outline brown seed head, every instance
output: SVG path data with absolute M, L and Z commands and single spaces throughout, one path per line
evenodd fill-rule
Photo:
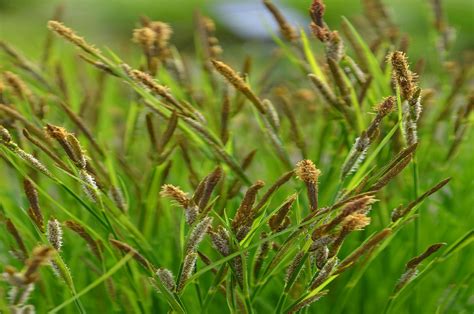
M 395 109 L 395 105 L 396 101 L 394 96 L 389 96 L 391 97 L 388 97 L 381 103 L 375 109 L 378 114 L 382 117 L 384 117 L 390 113 Z
M 409 69 L 407 58 L 403 52 L 399 51 L 394 51 L 389 57 L 391 61 L 393 69 L 393 76 L 400 88 L 401 93 L 404 99 L 409 100 L 411 99 L 415 90 L 415 78 L 413 74 Z

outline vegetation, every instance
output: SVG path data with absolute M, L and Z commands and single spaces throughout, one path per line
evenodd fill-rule
M 311 313 L 316 312 L 349 313 L 469 313 L 473 311 L 472 295 L 473 273 L 468 261 L 473 252 L 472 205 L 472 138 L 470 131 L 474 102 L 471 65 L 449 59 L 452 39 L 439 2 L 434 1 L 436 45 L 428 50 L 437 54 L 439 65 L 425 74 L 422 59 L 412 64 L 407 56 L 408 37 L 399 30 L 379 0 L 364 1 L 370 32 L 344 19 L 339 33 L 324 22 L 324 2 L 314 0 L 310 7 L 310 33 L 294 28 L 270 0 L 262 1 L 278 23 L 281 35 L 273 34 L 277 47 L 272 58 L 261 65 L 249 56 L 237 67 L 224 60 L 212 20 L 196 12 L 196 56 L 189 61 L 171 44 L 172 30 L 168 24 L 143 17 L 132 35 L 141 57 L 126 62 L 109 49 L 96 48 L 61 22 L 61 9 L 48 24 L 49 32 L 39 62 L 30 59 L 5 42 L 0 42 L 3 60 L 9 60 L 0 83 L 0 219 L 3 230 L 0 239 L 3 280 L 0 287 L 0 311 L 7 313 L 110 312 L 133 313 L 216 313 Z M 77 48 L 73 55 L 63 44 L 65 40 Z

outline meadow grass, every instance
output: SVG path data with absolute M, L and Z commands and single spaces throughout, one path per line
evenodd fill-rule
M 356 26 L 344 18 L 339 32 L 324 22 L 325 4 L 317 0 L 310 5 L 310 32 L 293 27 L 271 1 L 262 1 L 279 25 L 281 34 L 273 34 L 276 43 L 274 55 L 262 67 L 258 54 L 230 63 L 224 55 L 212 20 L 196 12 L 195 56 L 184 56 L 172 43 L 172 27 L 143 17 L 131 34 L 137 53 L 127 61 L 108 49 L 95 47 L 62 22 L 59 10 L 49 23 L 41 60 L 32 60 L 5 42 L 0 42 L 4 64 L 0 84 L 0 182 L 1 260 L 4 281 L 0 287 L 0 311 L 7 313 L 94 313 L 101 312 L 140 313 L 297 313 L 472 313 L 472 259 L 474 234 L 471 209 L 473 202 L 471 114 L 474 105 L 470 61 L 450 60 L 450 38 L 443 14 L 434 14 L 433 46 L 428 49 L 440 60 L 435 69 L 425 73 L 422 60 L 409 60 L 407 34 L 402 35 L 379 0 L 365 1 L 368 27 Z

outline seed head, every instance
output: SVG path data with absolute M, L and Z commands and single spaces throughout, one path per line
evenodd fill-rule
M 298 162 L 296 166 L 296 173 L 299 179 L 305 182 L 316 183 L 318 182 L 318 177 L 320 176 L 321 172 L 320 170 L 316 168 L 315 164 L 310 160 L 303 160 L 299 162 Z
M 162 186 L 162 188 L 160 194 L 164 197 L 170 198 L 177 202 L 181 207 L 186 208 L 189 206 L 191 200 L 187 197 L 189 196 L 179 188 L 173 185 L 169 184 L 166 184 Z
M 7 144 L 11 142 L 12 140 L 11 136 L 8 130 L 1 125 L 0 126 L 0 140 L 3 144 Z
M 171 271 L 165 268 L 161 268 L 157 270 L 156 274 L 162 283 L 170 292 L 174 292 L 176 288 L 175 280 L 173 275 Z
M 393 70 L 393 76 L 395 80 L 398 84 L 400 88 L 401 93 L 404 99 L 409 100 L 411 99 L 415 90 L 415 77 L 413 73 L 409 69 L 407 58 L 403 52 L 399 51 L 396 51 L 389 56 L 392 64 Z
M 47 237 L 48 241 L 52 246 L 54 248 L 58 251 L 60 251 L 62 246 L 63 233 L 62 230 L 61 226 L 58 220 L 56 219 L 50 219 L 47 224 Z
M 356 213 L 346 217 L 343 222 L 343 229 L 345 229 L 349 231 L 362 230 L 368 225 L 370 224 L 371 219 L 364 214 L 360 213 Z
M 156 34 L 151 28 L 147 27 L 144 27 L 135 29 L 134 28 L 132 40 L 136 43 L 138 43 L 145 51 L 150 52 L 152 51 L 156 38 Z
M 71 29 L 67 27 L 63 24 L 57 21 L 48 21 L 48 28 L 75 45 L 82 49 L 86 52 L 96 56 L 101 54 L 99 50 L 94 47 L 86 42 L 83 38 L 79 36 Z

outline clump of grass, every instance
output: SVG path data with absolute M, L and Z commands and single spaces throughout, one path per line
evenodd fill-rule
M 79 54 L 94 74 L 84 89 L 95 99 L 82 99 L 81 90 L 66 77 L 83 75 L 73 70 L 67 76 L 50 61 L 65 62 L 52 48 L 53 37 L 47 36 L 41 65 L 36 64 L 5 43 L 0 45 L 15 71 L 4 71 L 0 88 L 0 172 L 6 178 L 0 204 L 0 217 L 8 232 L 0 241 L 12 254 L 0 254 L 1 259 L 24 265 L 23 271 L 7 265 L 3 271 L 10 298 L 0 300 L 0 311 L 27 312 L 32 310 L 57 312 L 65 308 L 80 311 L 211 313 L 227 308 L 230 313 L 291 313 L 329 310 L 340 313 L 359 307 L 369 307 L 353 288 L 374 292 L 372 312 L 434 309 L 436 303 L 420 306 L 414 287 L 435 266 L 456 265 L 447 260 L 454 255 L 465 256 L 464 248 L 473 241 L 472 230 L 456 239 L 445 233 L 433 234 L 429 221 L 436 213 L 423 211 L 425 202 L 452 216 L 451 205 L 459 202 L 462 183 L 447 185 L 451 175 L 462 182 L 446 162 L 446 155 L 453 165 L 466 156 L 462 142 L 468 140 L 473 97 L 463 95 L 465 88 L 453 86 L 432 97 L 448 100 L 445 107 L 429 104 L 424 81 L 410 70 L 407 43 L 379 0 L 364 1 L 365 12 L 376 37 L 369 45 L 357 28 L 344 18 L 341 34 L 325 22 L 324 13 L 332 8 L 317 0 L 309 7 L 311 35 L 297 29 L 271 1 L 262 2 L 276 20 L 283 38 L 275 37 L 279 57 L 276 64 L 286 64 L 297 79 L 292 81 L 258 67 L 253 72 L 247 59 L 240 74 L 233 62 L 224 60 L 214 21 L 196 12 L 196 41 L 198 48 L 192 71 L 172 42 L 172 26 L 143 17 L 131 36 L 143 58 L 137 63 L 128 63 L 110 51 L 97 49 L 60 21 L 48 21 L 48 29 L 80 49 Z M 431 131 L 441 124 L 453 125 L 454 133 L 442 133 L 447 144 L 431 147 L 438 134 Z M 389 270 L 400 270 L 411 249 L 414 253 L 398 282 Z M 419 254 L 421 244 L 441 241 L 453 242 L 446 250 L 438 243 Z M 49 263 L 57 277 L 37 268 Z M 451 110 L 457 94 L 462 95 L 464 103 Z M 445 34 L 438 11 L 436 32 Z M 104 81 L 121 87 L 104 91 Z M 22 182 L 25 195 L 16 193 L 17 182 Z M 41 290 L 33 292 L 33 284 L 41 279 Z M 321 54 L 315 54 L 315 44 L 324 46 Z M 450 46 L 443 40 L 443 56 Z M 414 234 L 407 230 L 414 220 Z M 404 171 L 411 163 L 413 172 Z M 412 297 L 409 306 L 403 298 Z

